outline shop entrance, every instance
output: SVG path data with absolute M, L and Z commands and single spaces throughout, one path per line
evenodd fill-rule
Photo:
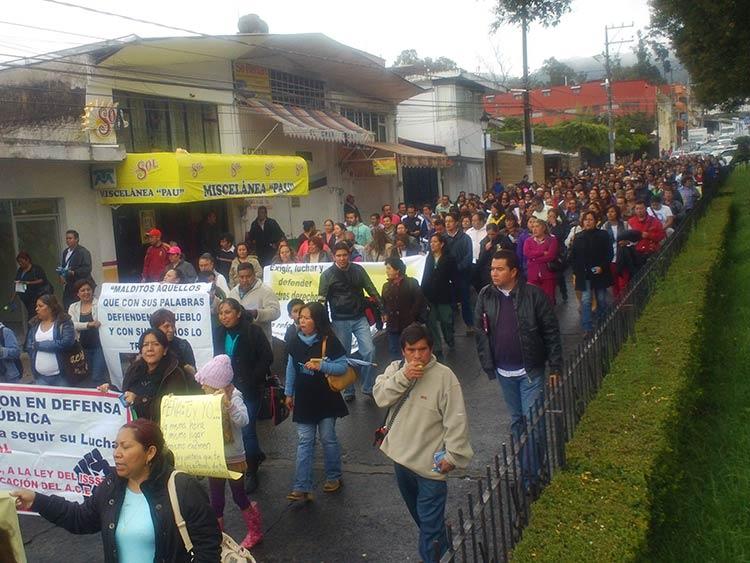
M 228 231 L 227 207 L 225 202 L 212 201 L 181 204 L 154 204 L 122 205 L 113 209 L 113 226 L 119 278 L 119 282 L 134 282 L 140 280 L 147 243 L 146 232 L 155 227 L 162 231 L 162 240 L 168 243 L 173 241 L 179 245 L 187 260 L 197 267 L 198 255 L 212 247 L 218 247 L 218 234 Z M 217 214 L 217 221 L 214 227 L 207 226 L 206 219 L 211 211 Z
M 434 205 L 439 195 L 438 182 L 438 172 L 437 168 L 426 168 L 402 167 L 404 191 L 404 199 L 407 204 L 416 204 L 419 208 L 426 203 Z

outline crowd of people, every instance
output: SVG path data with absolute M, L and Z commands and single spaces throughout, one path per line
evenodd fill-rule
M 164 308 L 151 313 L 151 327 L 140 335 L 139 354 L 127 370 L 119 392 L 139 420 L 121 429 L 115 452 L 116 474 L 79 508 L 44 495 L 17 491 L 18 506 L 31 507 L 52 521 L 80 534 L 108 521 L 104 549 L 133 553 L 129 538 L 143 538 L 144 529 L 121 530 L 112 502 L 142 516 L 164 494 L 170 461 L 158 428 L 160 400 L 168 394 L 221 393 L 223 397 L 227 465 L 245 474 L 244 481 L 229 486 L 249 530 L 241 544 L 250 548 L 263 539 L 259 506 L 248 497 L 259 487 L 258 469 L 265 458 L 255 426 L 274 359 L 271 322 L 280 317 L 280 300 L 262 280 L 262 267 L 285 262 L 331 263 L 321 274 L 317 301 L 290 300 L 287 309 L 293 322 L 284 338 L 285 395 L 298 435 L 295 473 L 288 501 L 309 503 L 313 498 L 313 464 L 316 436 L 320 437 L 325 463 L 324 494 L 334 494 L 343 487 L 341 449 L 336 433 L 336 421 L 346 416 L 357 385 L 336 392 L 329 379 L 344 376 L 351 366 L 352 336 L 357 340 L 359 391 L 387 411 L 380 438 L 382 452 L 394 461 L 398 488 L 420 532 L 419 550 L 423 560 L 430 560 L 435 540 L 447 549 L 444 521 L 447 473 L 466 466 L 473 455 L 459 378 L 442 361 L 455 342 L 457 319 L 476 340 L 481 366 L 490 379 L 496 379 L 511 414 L 511 431 L 519 433 L 531 405 L 544 396 L 545 383 L 562 370 L 562 349 L 555 307 L 559 297 L 567 302 L 569 276 L 580 305 L 580 324 L 585 337 L 593 332 L 612 302 L 623 294 L 630 278 L 659 248 L 701 196 L 702 183 L 719 175 L 714 159 L 687 158 L 676 160 L 643 160 L 561 174 L 549 182 L 505 185 L 499 177 L 484 194 L 442 195 L 436 203 L 385 205 L 365 223 L 352 195 L 345 199 L 342 222 L 305 220 L 297 240 L 286 237 L 277 222 L 261 206 L 243 242 L 236 242 L 230 233 L 217 233 L 213 252 L 203 248 L 195 267 L 183 254 L 177 241 L 164 242 L 158 229 L 150 230 L 141 282 L 185 283 L 199 281 L 211 282 L 215 359 L 198 369 L 189 341 L 176 337 L 175 314 Z M 65 290 L 60 304 L 44 273 L 26 252 L 19 253 L 16 289 L 31 318 L 24 342 L 35 383 L 45 385 L 85 385 L 113 391 L 103 357 L 90 255 L 71 229 L 58 271 Z M 209 554 L 218 550 L 218 531 L 223 525 L 225 481 L 209 481 L 210 498 L 196 493 L 193 503 L 210 505 L 215 522 L 208 523 L 207 508 L 195 508 L 193 525 Z M 0 381 L 21 381 L 20 346 L 13 332 L 0 325 Z M 382 316 L 391 363 L 380 376 L 374 373 L 373 311 Z M 89 378 L 72 383 L 67 373 L 68 353 L 76 345 L 83 351 L 91 371 Z M 148 534 L 148 555 L 178 552 L 175 530 L 163 535 Z M 376 288 L 361 262 L 382 262 L 387 280 L 383 288 Z M 409 278 L 404 258 L 425 254 L 422 279 Z M 533 466 L 524 469 L 525 485 L 533 486 Z M 430 402 L 427 408 L 413 407 L 417 396 Z M 185 476 L 182 489 L 195 490 L 195 483 Z

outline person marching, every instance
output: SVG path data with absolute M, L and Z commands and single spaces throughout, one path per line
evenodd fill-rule
M 194 376 L 206 394 L 218 394 L 222 396 L 222 423 L 226 464 L 229 470 L 244 473 L 247 469 L 247 465 L 241 430 L 249 423 L 249 416 L 241 392 L 231 384 L 234 376 L 230 357 L 224 354 L 220 354 L 209 361 Z M 240 545 L 245 548 L 250 549 L 262 541 L 263 535 L 261 514 L 256 502 L 252 502 L 248 499 L 242 479 L 229 480 L 229 486 L 235 502 L 249 531 Z M 208 482 L 211 505 L 216 515 L 220 529 L 224 530 L 225 484 L 226 479 L 213 477 L 209 477 Z

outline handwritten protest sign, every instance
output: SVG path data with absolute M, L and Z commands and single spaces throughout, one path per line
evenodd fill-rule
M 86 496 L 90 496 L 94 488 L 101 483 L 114 466 L 113 455 L 118 429 L 127 422 L 128 413 L 114 393 L 104 394 L 97 391 L 35 385 L 0 384 L 0 489 L 10 490 L 20 488 L 61 495 L 71 501 L 80 501 Z
M 158 309 L 164 308 L 174 312 L 176 319 L 176 336 L 187 339 L 192 347 L 199 368 L 213 357 L 213 346 L 211 328 L 209 284 L 172 284 L 151 283 L 147 284 L 104 284 L 99 301 L 99 319 L 102 325 L 99 331 L 106 361 L 113 384 L 120 387 L 124 371 L 138 352 L 138 339 L 150 327 L 149 316 Z
M 168 396 L 163 398 L 161 405 L 161 426 L 166 444 L 175 456 L 175 468 L 190 474 L 222 478 L 239 479 L 243 474 L 228 470 L 225 459 L 221 409 L 222 396 L 216 395 Z
M 10 556 L 7 560 L 19 563 L 26 563 L 26 558 L 15 505 L 15 499 L 9 496 L 8 492 L 0 491 L 0 533 L 4 535 L 10 549 Z M 6 560 L 1 557 L 2 560 Z
M 287 313 L 287 303 L 292 299 L 299 298 L 305 302 L 316 301 L 319 297 L 318 293 L 320 276 L 324 270 L 332 266 L 332 263 L 322 263 L 300 264 L 277 264 L 264 267 L 263 281 L 274 291 L 279 299 L 281 307 L 281 317 L 272 323 L 272 333 L 274 337 L 283 340 L 287 328 L 292 322 Z M 359 263 L 367 272 L 379 294 L 386 281 L 385 266 L 380 262 L 364 262 Z M 407 275 L 414 278 L 421 283 L 425 260 L 425 256 L 411 256 L 403 259 L 407 267 Z

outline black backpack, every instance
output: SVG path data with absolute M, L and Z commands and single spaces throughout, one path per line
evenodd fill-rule
M 22 362 L 20 358 L 16 358 L 9 360 L 2 360 L 5 361 L 12 361 L 16 367 L 18 371 L 20 377 L 22 378 L 24 374 L 24 370 Z M 5 330 L 11 330 L 8 328 L 3 326 L 0 330 L 0 347 L 5 347 Z

